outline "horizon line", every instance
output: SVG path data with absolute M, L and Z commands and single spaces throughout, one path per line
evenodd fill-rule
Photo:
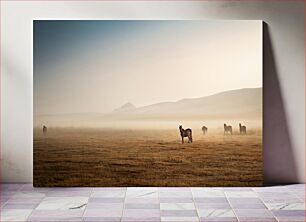
M 217 93 L 210 94 L 205 96 L 197 97 L 193 97 L 185 98 L 173 101 L 168 101 L 155 103 L 143 106 L 138 106 L 138 107 L 133 104 L 134 103 L 130 102 L 129 101 L 116 108 L 111 111 L 107 112 L 85 112 L 67 113 L 48 114 L 33 114 L 34 117 L 44 116 L 48 116 L 65 115 L 69 115 L 88 114 L 105 114 L 113 112 L 116 109 L 120 108 L 124 105 L 128 103 L 131 103 L 136 108 L 134 109 L 141 108 L 142 108 L 154 105 L 166 103 L 174 103 L 179 102 L 185 100 L 194 99 L 198 99 L 213 96 L 227 92 L 235 91 L 239 90 L 252 89 L 259 89 L 264 87 L 262 86 L 260 87 L 250 87 L 244 88 L 234 89 L 223 91 L 221 91 Z

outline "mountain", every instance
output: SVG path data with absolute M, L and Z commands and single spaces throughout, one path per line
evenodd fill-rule
M 154 104 L 147 106 L 136 108 L 132 105 L 126 104 L 119 108 L 120 113 L 112 113 L 104 115 L 103 118 L 110 120 L 116 119 L 117 120 L 135 120 L 158 119 L 188 119 L 209 118 L 213 119 L 228 118 L 261 118 L 262 112 L 262 88 L 244 88 L 246 89 L 241 89 L 222 92 L 214 95 L 197 98 L 184 99 L 174 102 L 166 102 Z
M 237 119 L 262 120 L 262 88 L 246 88 L 244 89 L 240 89 L 227 91 L 204 97 L 184 99 L 174 102 L 164 102 L 141 107 L 136 107 L 131 103 L 127 103 L 109 113 L 83 113 L 71 114 L 49 115 L 43 115 L 35 116 L 34 121 L 34 126 L 40 126 L 45 124 L 59 126 L 101 126 L 109 125 L 113 126 L 115 123 L 121 126 L 123 122 L 119 122 L 122 121 L 133 122 L 133 125 L 142 121 L 149 121 L 157 123 L 161 123 L 164 121 L 201 120 L 209 121 L 210 120 L 232 120 Z
M 123 112 L 132 110 L 136 108 L 132 103 L 127 103 L 118 108 L 112 111 L 115 112 Z

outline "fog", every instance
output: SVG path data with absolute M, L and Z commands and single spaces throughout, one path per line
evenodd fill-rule
M 56 125 L 47 119 L 41 121 L 38 116 L 89 113 L 102 114 L 111 112 L 124 104 L 129 102 L 138 107 L 164 102 L 173 102 L 187 98 L 198 98 L 229 90 L 245 88 L 262 87 L 262 21 L 206 21 L 201 21 L 34 21 L 34 112 L 36 125 L 45 122 L 50 125 Z M 82 125 L 82 119 L 75 119 L 70 125 Z M 101 125 L 97 120 L 86 122 L 90 125 Z

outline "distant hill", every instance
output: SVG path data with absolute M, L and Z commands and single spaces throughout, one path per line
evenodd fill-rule
M 123 112 L 132 110 L 136 108 L 132 103 L 127 103 L 118 108 L 113 111 L 114 112 Z
M 174 102 L 166 102 L 154 104 L 147 106 L 136 108 L 135 107 L 127 109 L 120 109 L 120 113 L 112 113 L 104 115 L 102 119 L 121 119 L 126 120 L 157 119 L 191 119 L 189 120 L 200 118 L 222 119 L 227 118 L 261 118 L 262 112 L 262 88 L 246 88 L 235 90 L 227 91 L 209 96 L 201 97 L 200 98 L 184 99 Z
M 141 107 L 136 107 L 131 103 L 127 103 L 111 112 L 102 114 L 96 113 L 63 114 L 59 115 L 45 115 L 35 116 L 34 121 L 34 125 L 39 126 L 46 124 L 62 126 L 71 125 L 78 125 L 82 126 L 91 125 L 99 125 L 107 122 L 111 123 L 113 121 L 117 122 L 124 121 L 161 121 L 202 120 L 208 121 L 209 120 L 247 119 L 254 120 L 262 120 L 262 88 L 246 88 L 222 92 L 208 96 L 197 98 L 184 99 L 174 102 L 164 102 Z

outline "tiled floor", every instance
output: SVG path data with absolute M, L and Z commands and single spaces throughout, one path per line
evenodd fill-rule
M 191 222 L 195 221 L 254 222 L 271 222 L 275 221 L 284 222 L 298 222 L 305 221 L 305 185 L 296 185 L 256 188 L 131 188 L 33 188 L 31 184 L 2 184 L 1 189 L 1 221 L 109 221 L 113 222 L 120 221 L 128 221 L 132 222 L 141 221 L 184 221 Z

